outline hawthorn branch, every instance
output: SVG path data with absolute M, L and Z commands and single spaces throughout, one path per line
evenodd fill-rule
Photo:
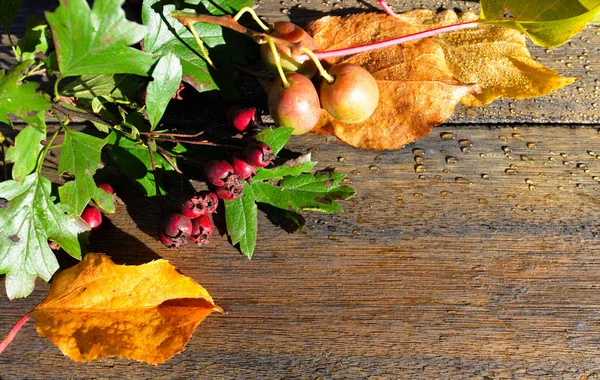
M 113 125 L 94 115 L 90 113 L 86 113 L 69 109 L 59 104 L 52 104 L 52 108 L 62 113 L 63 115 L 71 117 L 81 118 L 111 127 L 113 127 Z

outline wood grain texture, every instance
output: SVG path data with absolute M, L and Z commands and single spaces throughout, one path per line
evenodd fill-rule
M 215 236 L 213 245 L 200 249 L 188 246 L 179 252 L 163 250 L 154 233 L 160 209 L 154 200 L 141 198 L 109 162 L 98 174 L 98 181 L 109 179 L 124 202 L 92 238 L 90 249 L 110 254 L 117 263 L 140 264 L 162 256 L 204 286 L 228 314 L 210 316 L 197 329 L 185 351 L 159 367 L 115 358 L 80 364 L 65 358 L 50 342 L 38 336 L 30 321 L 0 358 L 0 379 L 43 378 L 312 378 L 316 379 L 513 378 L 594 378 L 600 374 L 600 234 L 600 128 L 596 109 L 599 27 L 589 27 L 572 44 L 550 52 L 534 49 L 540 60 L 567 75 L 583 74 L 582 81 L 551 96 L 529 101 L 499 101 L 483 108 L 459 110 L 452 121 L 434 129 L 431 134 L 399 150 L 386 152 L 353 150 L 331 136 L 307 135 L 294 137 L 288 147 L 295 152 L 311 151 L 321 170 L 330 166 L 347 173 L 358 194 L 343 204 L 345 213 L 332 215 L 306 213 L 307 228 L 291 236 L 274 225 L 261 213 L 255 258 L 249 262 L 222 236 Z M 24 314 L 44 298 L 49 286 L 39 280 L 30 298 L 8 302 L 0 278 L 0 338 Z M 280 8 L 291 9 L 291 19 L 300 13 L 299 2 L 278 2 L 260 1 L 259 13 L 282 18 Z M 476 8 L 477 2 L 444 2 L 445 7 Z M 323 8 L 343 11 L 348 3 L 330 2 Z M 412 9 L 415 2 L 392 2 L 399 10 Z M 440 2 L 422 1 L 423 7 L 438 8 Z M 593 68 L 584 76 L 586 61 Z M 65 266 L 74 262 L 66 258 L 60 259 Z

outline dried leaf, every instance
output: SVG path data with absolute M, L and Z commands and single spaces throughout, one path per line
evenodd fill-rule
M 378 82 L 380 93 L 380 101 L 373 115 L 364 122 L 355 124 L 345 124 L 335 119 L 324 111 L 315 131 L 325 133 L 332 133 L 350 145 L 364 149 L 397 149 L 429 133 L 434 126 L 439 124 L 453 115 L 455 106 L 465 95 L 479 91 L 476 85 L 460 83 L 453 78 L 446 64 L 444 53 L 440 45 L 429 39 L 424 39 L 356 55 L 344 60 L 364 67 L 373 75 Z M 343 18 L 337 17 L 325 17 L 310 25 L 309 31 L 323 50 L 335 49 L 348 46 L 353 46 L 373 40 L 379 40 L 391 37 L 388 29 L 396 25 L 405 31 L 396 32 L 396 36 L 412 32 L 414 28 L 409 24 L 386 15 L 372 14 L 361 14 Z M 374 36 L 375 27 L 378 23 L 382 25 L 382 31 Z
M 468 96 L 461 102 L 468 106 L 479 106 L 488 104 L 500 97 L 522 99 L 546 95 L 577 80 L 563 77 L 559 73 L 540 64 L 532 58 L 527 48 L 525 35 L 513 29 L 486 25 L 482 25 L 476 28 L 453 33 L 442 34 L 434 39 L 443 48 L 447 64 L 455 79 L 463 83 L 477 83 L 481 89 L 481 93 Z M 477 20 L 478 16 L 469 12 L 459 15 L 452 11 L 437 12 L 429 10 L 418 10 L 400 15 L 401 18 L 415 25 L 419 25 L 421 30 Z
M 75 266 L 58 273 L 53 280 L 48 296 L 33 312 L 38 332 L 52 341 L 67 356 L 76 361 L 89 361 L 108 356 L 120 356 L 155 364 L 162 363 L 184 348 L 198 324 L 213 311 L 223 312 L 213 301 L 208 292 L 190 278 L 182 275 L 168 261 L 160 260 L 137 266 L 115 265 L 107 255 L 93 253 L 85 256 L 81 262 Z
M 342 123 L 323 111 L 321 119 L 314 131 L 322 133 L 331 133 L 352 146 L 364 149 L 397 149 L 429 133 L 433 127 L 453 116 L 455 105 L 460 101 L 469 106 L 487 104 L 501 96 L 519 99 L 544 95 L 573 82 L 573 78 L 563 78 L 556 72 L 541 65 L 532 59 L 527 49 L 524 36 L 514 30 L 491 26 L 481 26 L 474 29 L 444 34 L 434 38 L 423 39 L 344 58 L 327 59 L 328 64 L 347 62 L 359 64 L 371 72 L 378 81 L 380 92 L 380 103 L 372 116 L 363 123 L 355 124 Z M 357 14 L 344 17 L 324 17 L 309 24 L 306 29 L 313 37 L 321 50 L 330 50 L 359 45 L 401 36 L 446 25 L 476 20 L 477 16 L 471 13 L 465 13 L 460 17 L 453 11 L 438 12 L 427 10 L 414 10 L 400 15 L 396 18 L 380 13 Z

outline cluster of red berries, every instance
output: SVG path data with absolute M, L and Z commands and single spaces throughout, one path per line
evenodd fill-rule
M 251 138 L 247 138 L 248 143 L 245 148 L 237 150 L 228 156 L 228 160 L 211 160 L 204 164 L 204 175 L 211 190 L 200 191 L 180 201 L 176 211 L 169 213 L 158 226 L 158 235 L 161 242 L 168 248 L 178 248 L 189 242 L 199 245 L 209 244 L 213 231 L 213 226 L 210 216 L 218 209 L 219 199 L 228 200 L 233 200 L 242 195 L 245 182 L 256 174 L 256 168 L 263 168 L 270 164 L 275 157 L 272 149 L 269 145 Z M 232 126 L 241 132 L 256 126 L 256 108 L 243 108 L 232 112 Z
M 170 212 L 158 226 L 158 235 L 161 242 L 168 248 L 178 248 L 184 244 L 191 242 L 201 246 L 209 243 L 213 232 L 213 224 L 209 216 L 216 211 L 218 204 L 218 199 L 215 193 L 208 191 L 202 191 L 185 198 L 180 203 L 176 212 Z

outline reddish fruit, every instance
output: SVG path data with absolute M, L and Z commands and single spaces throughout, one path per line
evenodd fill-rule
M 234 128 L 241 132 L 248 128 L 256 125 L 256 110 L 255 106 L 250 108 L 239 108 L 232 111 L 231 118 L 231 122 Z
M 190 237 L 191 241 L 199 245 L 209 244 L 213 231 L 213 225 L 209 217 L 205 215 L 204 215 L 192 220 L 192 233 Z
M 272 29 L 271 36 L 279 38 L 295 44 L 298 48 L 297 52 L 300 52 L 300 47 L 305 47 L 313 51 L 318 49 L 317 44 L 311 36 L 299 26 L 289 21 L 277 22 L 272 25 Z M 316 66 L 312 60 L 308 60 L 301 63 L 296 60 L 290 52 L 285 52 L 279 49 L 277 49 L 282 67 L 285 72 L 296 72 L 311 77 L 316 73 Z M 267 43 L 260 46 L 260 53 L 263 60 L 269 69 L 274 73 L 278 73 L 277 67 L 270 47 Z
M 91 230 L 95 230 L 99 228 L 102 222 L 102 215 L 98 208 L 88 205 L 81 214 L 81 218 L 90 226 Z
M 344 63 L 335 66 L 329 70 L 329 74 L 334 78 L 334 83 L 328 83 L 325 79 L 321 82 L 319 94 L 322 106 L 326 110 L 335 118 L 345 123 L 359 123 L 369 118 L 373 113 L 377 106 L 379 98 L 379 90 L 376 79 L 365 69 L 357 65 L 348 63 Z
M 218 197 L 224 200 L 233 200 L 242 195 L 243 191 L 243 185 L 240 183 L 238 183 L 237 186 L 221 187 L 217 187 L 216 186 L 215 191 Z
M 183 200 L 180 206 L 181 214 L 190 218 L 196 218 L 202 215 L 206 215 L 211 214 L 215 211 L 218 205 L 218 198 L 214 192 L 205 191 L 201 191 Z
M 246 161 L 251 165 L 258 167 L 265 167 L 271 163 L 275 157 L 272 150 L 270 146 L 263 142 L 257 142 L 250 145 L 245 149 Z
M 230 157 L 230 161 L 235 173 L 239 176 L 240 180 L 245 180 L 252 177 L 256 174 L 256 170 L 254 166 L 250 164 L 243 158 L 237 155 Z
M 320 116 L 320 105 L 319 96 L 311 80 L 301 74 L 295 73 L 287 73 L 286 76 L 289 82 L 286 88 L 279 77 L 274 83 L 268 93 L 268 105 L 269 111 L 273 119 L 278 126 L 285 126 L 294 128 L 293 134 L 303 134 L 313 129 L 319 120 Z
M 159 227 L 157 232 L 159 237 L 159 239 L 165 246 L 166 247 L 170 249 L 174 248 L 176 249 L 183 245 L 187 241 L 183 237 L 179 237 L 175 238 L 166 236 L 161 227 Z
M 114 190 L 112 186 L 110 184 L 106 183 L 101 183 L 103 184 L 98 185 L 98 187 L 106 192 L 111 195 L 114 195 Z
M 185 242 L 189 237 L 191 233 L 192 229 L 192 223 L 190 218 L 181 214 L 173 212 L 168 215 L 167 216 L 159 227 L 159 231 L 163 232 L 166 237 L 171 238 L 179 238 Z
M 239 180 L 239 177 L 234 173 L 234 169 L 228 162 L 219 160 L 211 160 L 204 165 L 204 172 L 207 179 L 210 183 L 216 186 L 224 186 Z

